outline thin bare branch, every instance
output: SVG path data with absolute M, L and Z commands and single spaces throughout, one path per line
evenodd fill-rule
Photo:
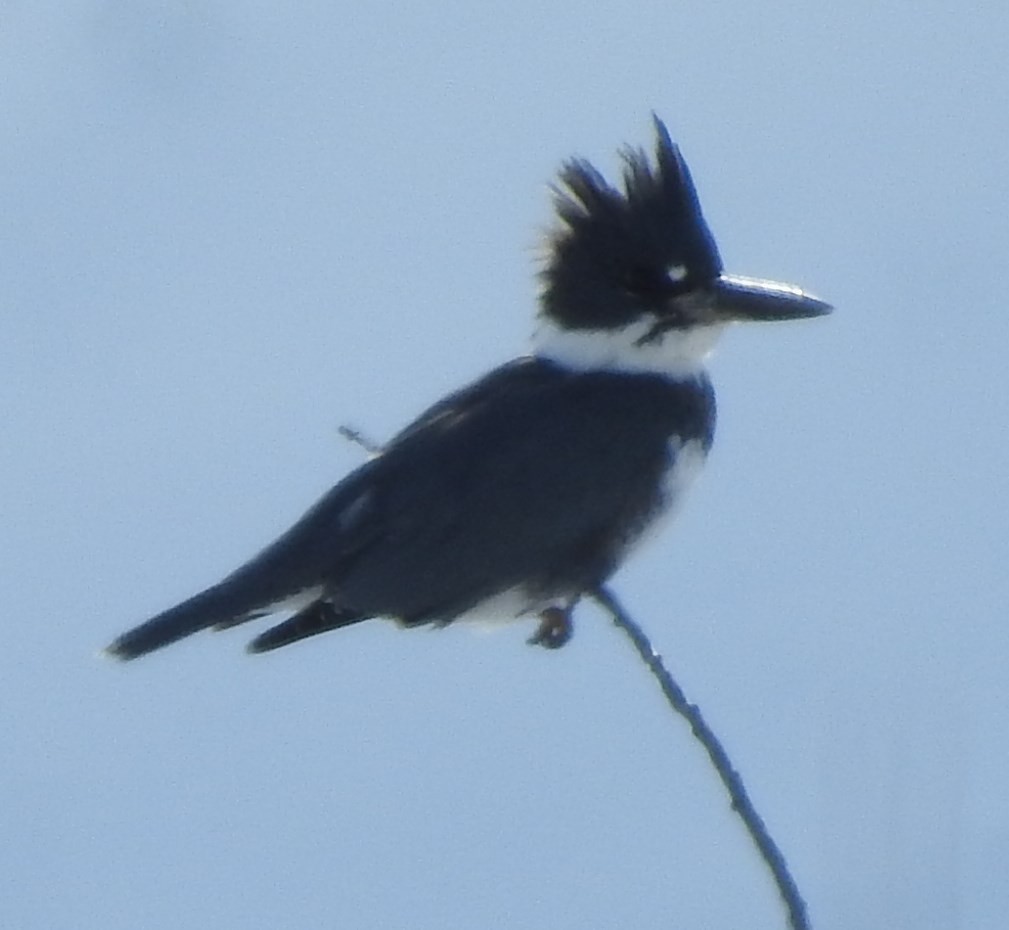
M 790 927 L 794 930 L 810 930 L 806 906 L 782 854 L 753 805 L 742 781 L 720 741 L 707 724 L 697 706 L 691 704 L 642 629 L 608 588 L 602 587 L 592 594 L 593 599 L 611 616 L 616 626 L 628 636 L 643 661 L 657 681 L 672 710 L 687 721 L 694 735 L 704 748 L 729 795 L 732 807 L 740 816 L 762 859 L 772 874 L 780 896 L 787 910 Z
M 356 428 L 343 424 L 338 427 L 339 434 L 345 439 L 361 447 L 370 455 L 377 455 L 383 451 L 382 445 L 376 443 Z

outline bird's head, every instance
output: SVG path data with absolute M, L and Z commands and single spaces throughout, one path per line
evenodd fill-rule
M 829 305 L 789 285 L 725 274 L 717 246 L 704 218 L 687 165 L 663 123 L 655 117 L 656 145 L 654 161 L 640 149 L 624 150 L 623 190 L 610 186 L 592 165 L 578 158 L 564 165 L 554 190 L 558 222 L 548 241 L 542 284 L 540 324 L 536 339 L 537 351 L 576 366 L 678 371 L 698 367 L 725 323 L 735 321 L 788 320 L 827 314 Z

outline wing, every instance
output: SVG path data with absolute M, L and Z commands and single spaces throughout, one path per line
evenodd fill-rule
M 340 602 L 364 614 L 395 616 L 408 623 L 453 619 L 491 593 L 521 585 L 548 593 L 580 591 L 601 581 L 614 569 L 623 550 L 661 505 L 662 476 L 674 453 L 668 439 L 685 424 L 707 447 L 714 415 L 710 390 L 675 384 L 659 377 L 570 372 L 548 362 L 528 358 L 503 367 L 469 388 L 438 403 L 394 439 L 376 462 L 368 515 L 370 541 L 335 582 Z
M 225 629 L 278 610 L 293 608 L 300 611 L 283 625 L 261 636 L 252 647 L 257 652 L 370 616 L 344 607 L 336 608 L 324 595 L 353 567 L 356 556 L 366 549 L 380 552 L 382 539 L 390 533 L 376 504 L 376 475 L 390 471 L 383 456 L 363 465 L 324 495 L 289 531 L 220 582 L 119 636 L 106 650 L 109 655 L 128 661 L 207 628 Z M 393 441 L 399 450 L 411 434 L 429 435 L 447 410 L 469 409 L 480 405 L 493 390 L 497 372 L 431 407 Z

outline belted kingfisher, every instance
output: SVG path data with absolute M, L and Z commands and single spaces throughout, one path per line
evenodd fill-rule
M 565 163 L 554 191 L 557 223 L 547 242 L 538 322 L 531 353 L 505 364 L 436 403 L 321 498 L 291 529 L 224 580 L 120 636 L 106 650 L 119 659 L 135 658 L 206 628 L 223 629 L 278 611 L 294 613 L 250 642 L 249 651 L 262 652 L 371 618 L 393 618 L 403 625 L 444 624 L 469 616 L 535 617 L 540 625 L 529 642 L 556 649 L 572 632 L 571 612 L 581 596 L 598 590 L 661 515 L 672 512 L 706 459 L 715 427 L 715 399 L 703 362 L 727 323 L 820 317 L 830 306 L 792 286 L 726 274 L 702 212 L 688 168 L 658 117 L 654 160 L 641 150 L 626 149 L 622 189 L 612 186 L 586 160 Z

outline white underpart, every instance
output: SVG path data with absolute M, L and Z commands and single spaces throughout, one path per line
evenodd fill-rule
M 591 330 L 570 330 L 559 327 L 547 319 L 542 319 L 534 333 L 532 341 L 533 354 L 556 362 L 575 371 L 609 371 L 657 374 L 680 380 L 696 376 L 702 371 L 704 359 L 709 355 L 726 324 L 716 324 L 669 330 L 659 338 L 642 343 L 654 323 L 652 319 L 639 320 L 619 329 Z
M 453 622 L 473 623 L 477 628 L 488 629 L 497 628 L 504 624 L 536 614 L 551 606 L 565 607 L 565 602 L 561 599 L 544 601 L 533 599 L 521 586 L 506 590 L 484 600 L 456 618 Z
M 684 442 L 677 437 L 670 440 L 669 449 L 672 465 L 664 477 L 662 489 L 662 509 L 647 526 L 642 534 L 631 544 L 634 548 L 656 536 L 680 510 L 687 493 L 701 472 L 706 462 L 707 453 L 702 442 L 695 439 Z

